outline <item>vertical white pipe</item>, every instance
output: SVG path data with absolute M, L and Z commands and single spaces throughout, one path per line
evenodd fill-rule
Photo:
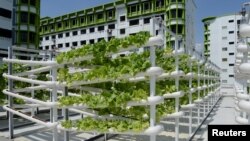
M 53 115 L 53 116 L 52 120 L 54 122 L 52 123 L 57 122 L 58 118 L 58 113 L 57 108 L 58 107 L 54 106 L 52 111 Z M 52 90 L 52 102 L 57 102 L 57 87 L 54 87 Z M 58 141 L 58 132 L 56 126 L 53 130 L 53 141 Z M 56 81 L 57 77 L 57 70 L 58 69 L 54 68 L 52 70 L 52 81 Z
M 197 112 L 198 116 L 197 114 L 198 120 L 197 122 L 199 126 L 200 122 L 200 104 L 199 101 L 197 106 L 198 108 L 198 114 Z M 198 62 L 198 87 L 200 87 L 200 75 L 199 77 L 200 73 L 200 66 Z M 200 89 L 198 89 L 198 100 L 200 100 Z
M 33 106 L 31 109 L 31 115 L 34 116 L 35 116 L 35 108 Z M 31 97 L 34 98 L 35 94 L 34 95 L 34 90 L 32 89 L 31 93 Z M 32 55 L 31 58 L 32 62 L 34 59 L 34 57 Z M 31 83 L 31 87 L 34 87 L 34 83 Z M 33 68 L 35 67 L 31 66 L 31 70 L 35 69 Z M 31 75 L 33 75 L 32 73 Z M 32 77 L 31 79 L 33 79 Z
M 179 139 L 179 118 L 176 118 L 175 121 L 175 132 L 176 136 L 175 137 L 175 141 L 178 141 Z M 178 73 L 179 69 L 179 57 L 178 55 L 175 55 L 175 62 L 176 70 Z M 179 112 L 179 98 L 175 98 L 175 111 L 178 112 Z M 177 79 L 176 77 L 175 82 L 176 90 L 179 91 L 179 76 L 177 76 Z M 177 54 L 178 48 L 179 50 L 178 45 L 178 40 L 179 39 L 175 38 L 175 53 Z
M 150 105 L 150 127 L 154 127 L 155 126 L 156 116 L 156 105 Z M 150 97 L 154 97 L 155 96 L 156 80 L 156 76 L 154 75 L 152 76 L 150 76 Z M 156 58 L 155 51 L 155 46 L 151 46 L 150 49 L 150 57 L 151 67 L 155 67 Z M 150 137 L 150 141 L 156 141 L 156 137 L 155 135 L 151 135 Z

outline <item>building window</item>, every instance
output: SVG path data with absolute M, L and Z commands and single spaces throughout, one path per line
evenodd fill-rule
M 238 26 L 241 22 L 240 20 L 237 20 L 237 21 Z
M 222 72 L 227 72 L 227 69 L 222 69 Z
M 35 6 L 36 6 L 36 0 L 30 0 L 30 5 Z
M 222 62 L 227 62 L 227 58 L 222 58 Z
M 68 32 L 64 34 L 67 36 L 65 37 L 69 37 L 70 35 L 70 33 Z
M 120 34 L 122 35 L 126 33 L 125 28 L 121 29 L 120 30 Z
M 159 8 L 164 6 L 164 0 L 157 0 L 156 3 L 156 7 Z
M 54 39 L 57 37 L 54 35 L 52 35 L 51 38 Z
M 234 64 L 229 64 L 229 66 L 234 66 Z
M 98 31 L 104 31 L 104 26 L 99 26 L 98 29 Z
M 28 23 L 28 12 L 21 12 L 20 17 L 20 22 L 23 23 Z
M 222 83 L 227 83 L 227 80 L 222 80 Z
M 103 19 L 103 13 L 99 13 L 98 12 L 97 17 L 98 20 Z
M 233 52 L 228 54 L 230 55 L 230 56 L 235 54 Z
M 85 23 L 85 18 L 83 17 L 80 18 L 80 23 L 83 24 Z
M 63 44 L 58 44 L 58 48 L 62 48 L 63 46 Z
M 65 43 L 65 47 L 69 47 L 70 45 L 70 43 Z
M 143 10 L 145 11 L 150 10 L 150 3 L 149 2 L 145 2 L 143 5 Z
M 49 36 L 47 36 L 46 35 L 45 40 L 49 40 Z
M 106 12 L 107 20 L 112 20 L 114 16 L 115 13 L 114 10 L 109 10 Z
M 0 8 L 0 16 L 7 18 L 9 18 L 10 20 L 12 12 L 11 11 L 6 9 Z
M 139 19 L 135 19 L 137 20 L 130 20 L 129 23 L 130 26 L 139 25 Z
M 227 22 L 232 23 L 234 22 L 234 20 L 230 20 Z
M 234 44 L 234 42 L 229 42 L 229 46 L 230 45 Z
M 115 24 L 110 24 L 109 26 L 108 24 L 108 29 L 115 29 Z
M 222 50 L 223 51 L 227 51 L 227 47 L 223 47 Z
M 233 34 L 235 32 L 233 31 L 229 31 L 229 34 Z
M 222 29 L 227 29 L 227 26 L 222 26 Z
M 72 46 L 76 47 L 77 45 L 78 47 L 78 42 L 72 42 Z
M 126 17 L 124 16 L 120 16 L 120 22 L 124 22 L 126 19 Z
M 234 75 L 229 75 L 229 77 L 234 77 Z
M 5 29 L 1 28 L 0 29 L 0 37 L 11 38 L 12 36 L 12 31 L 10 30 Z M 0 42 L 0 44 L 1 44 L 1 43 Z
M 150 19 L 152 18 L 144 18 L 144 24 L 149 24 L 150 23 Z
M 135 4 L 136 5 L 131 5 L 130 8 L 130 12 L 132 13 L 137 12 L 137 5 Z
M 29 17 L 29 21 L 31 25 L 32 24 L 35 25 L 36 19 L 36 14 L 30 13 Z
M 94 44 L 95 42 L 95 40 L 94 39 L 90 39 L 89 42 L 90 44 Z
M 62 27 L 62 23 L 57 23 L 57 28 L 61 29 L 60 28 Z
M 29 32 L 29 42 L 31 43 L 35 43 L 36 35 L 34 32 Z
M 116 38 L 114 36 L 110 36 L 109 38 L 108 36 L 108 41 L 109 41 L 114 38 Z
M 63 38 L 63 34 L 61 32 L 59 35 L 58 33 L 58 38 Z
M 49 50 L 49 46 L 45 46 L 45 50 Z
M 103 38 L 98 38 L 97 42 L 98 41 L 99 42 L 105 39 Z
M 77 31 L 73 31 L 72 34 L 74 36 L 75 36 L 79 33 Z
M 79 32 L 81 32 L 81 34 L 86 34 L 86 29 L 83 29 Z
M 95 28 L 93 27 L 94 28 L 90 28 L 89 31 L 91 33 L 95 32 Z
M 227 37 L 222 37 L 222 40 L 227 40 Z
M 21 0 L 21 3 L 24 4 L 28 4 L 28 0 Z
M 86 45 L 86 40 L 83 40 L 79 43 L 81 43 L 81 45 Z

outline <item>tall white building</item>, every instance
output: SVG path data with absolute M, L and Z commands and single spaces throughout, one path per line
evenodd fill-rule
M 121 0 L 117 0 L 113 2 L 82 10 L 72 13 L 68 13 L 54 18 L 46 17 L 42 18 L 40 22 L 40 48 L 44 50 L 52 49 L 54 46 L 62 50 L 70 50 L 71 47 L 79 47 L 88 44 L 93 44 L 103 39 L 109 41 L 113 37 L 119 38 L 134 34 L 140 31 L 151 31 L 150 19 L 154 17 L 162 17 L 167 28 L 183 37 L 187 46 L 194 46 L 195 41 L 194 32 L 194 15 L 196 7 L 194 0 Z M 174 46 L 174 38 L 170 36 L 170 34 L 166 33 L 166 46 Z M 159 32 L 156 26 L 155 33 Z
M 39 41 L 39 35 L 40 7 L 40 0 L 0 0 L 0 59 L 4 57 L 7 57 L 7 50 L 9 46 L 16 45 L 17 47 L 30 48 L 34 48 L 38 47 Z M 22 57 L 28 57 L 29 59 L 29 55 L 23 54 L 21 55 L 13 54 Z
M 6 57 L 7 54 L 6 53 L 7 48 L 12 45 L 12 18 L 13 1 L 11 0 L 0 0 L 0 58 L 5 57 Z
M 221 82 L 226 85 L 230 85 L 234 84 L 235 79 L 234 76 L 234 70 L 235 54 L 238 38 L 238 27 L 240 23 L 241 17 L 241 15 L 237 14 L 230 14 L 232 15 L 228 15 L 216 17 L 208 17 L 202 20 L 204 24 L 205 29 L 204 30 L 204 46 L 205 54 L 210 60 L 216 64 L 216 65 L 221 67 Z

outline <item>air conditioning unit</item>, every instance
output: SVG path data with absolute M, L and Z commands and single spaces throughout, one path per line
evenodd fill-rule
M 109 29 L 107 30 L 108 34 L 112 34 L 112 29 Z

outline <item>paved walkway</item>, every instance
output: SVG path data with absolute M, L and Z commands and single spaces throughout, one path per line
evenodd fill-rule
M 227 96 L 221 98 L 207 119 L 198 131 L 193 140 L 191 141 L 207 141 L 207 125 L 210 124 L 236 124 L 235 120 L 235 115 L 234 104 L 235 106 L 233 95 L 233 91 L 230 90 L 231 94 Z M 33 126 L 35 125 L 24 128 L 20 128 L 14 131 L 19 135 L 13 140 L 16 141 L 48 141 L 52 140 L 52 134 L 51 130 L 48 130 L 40 126 Z M 175 132 L 173 131 L 175 123 L 171 120 L 169 121 L 165 121 L 166 123 L 166 129 L 163 133 L 158 136 L 157 137 L 157 141 L 174 141 Z M 148 141 L 148 136 L 134 136 L 120 135 L 122 136 L 117 136 L 112 139 L 108 140 L 111 141 Z M 181 119 L 180 128 L 180 141 L 186 141 L 188 137 L 188 125 L 187 118 L 188 120 L 188 115 L 185 116 L 185 117 Z M 71 141 L 82 141 L 85 139 L 89 138 L 94 135 L 92 134 L 80 133 L 71 133 L 70 135 Z M 0 141 L 10 141 L 5 138 L 3 138 L 8 136 L 8 132 L 0 132 Z M 62 137 L 63 137 L 61 132 L 59 135 L 60 139 L 59 140 L 63 140 Z
M 235 100 L 234 100 L 233 96 L 224 96 L 226 97 L 222 97 L 221 99 L 215 107 L 207 119 L 198 131 L 193 140 L 194 141 L 207 141 L 207 125 L 215 125 L 215 124 L 219 125 L 236 124 L 237 124 L 235 121 L 235 112 L 234 108 L 235 104 Z

